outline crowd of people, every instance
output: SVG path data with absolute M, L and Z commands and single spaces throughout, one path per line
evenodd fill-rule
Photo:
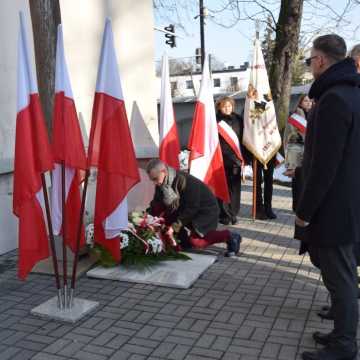
M 357 357 L 358 298 L 359 294 L 357 267 L 360 263 L 360 168 L 359 164 L 360 142 L 360 44 L 354 47 L 348 55 L 345 41 L 337 34 L 321 36 L 314 40 L 311 55 L 306 61 L 315 79 L 308 94 L 301 95 L 294 110 L 290 115 L 284 131 L 283 144 L 285 156 L 286 176 L 292 178 L 293 210 L 295 214 L 295 229 L 294 238 L 300 240 L 300 254 L 309 253 L 312 264 L 320 270 L 323 282 L 330 294 L 331 306 L 318 313 L 322 318 L 334 321 L 334 329 L 329 333 L 314 332 L 313 340 L 324 347 L 314 352 L 304 352 L 301 357 L 305 360 L 351 360 Z M 155 159 L 148 162 L 147 173 L 156 186 L 155 196 L 148 210 L 151 214 L 164 216 L 171 232 L 176 232 L 184 248 L 190 247 L 201 248 L 217 243 L 227 243 L 226 256 L 236 256 L 240 250 L 241 236 L 228 230 L 217 230 L 218 221 L 224 225 L 236 224 L 240 208 L 242 179 L 245 164 L 252 164 L 253 156 L 242 144 L 244 125 L 243 116 L 235 112 L 235 104 L 233 98 L 225 97 L 216 102 L 217 122 L 225 121 L 238 137 L 242 154 L 241 159 L 220 135 L 223 160 L 231 200 L 228 204 L 216 198 L 205 184 L 186 172 L 178 171 Z M 258 219 L 276 219 L 272 206 L 273 176 L 275 162 L 274 158 L 268 162 L 266 169 L 259 163 L 257 178 L 256 214 Z M 260 186 L 264 183 L 264 196 Z

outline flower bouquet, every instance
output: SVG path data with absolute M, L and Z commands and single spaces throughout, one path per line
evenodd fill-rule
M 128 229 L 121 232 L 120 237 L 121 260 L 120 265 L 129 266 L 140 268 L 145 268 L 154 265 L 160 261 L 169 260 L 188 260 L 191 258 L 180 252 L 181 249 L 178 241 L 165 223 L 164 219 L 160 217 L 155 217 L 145 212 L 133 212 L 129 214 Z M 109 252 L 105 248 L 98 244 L 94 245 L 93 224 L 90 224 L 87 228 L 87 244 L 92 248 L 92 252 L 96 254 L 99 260 L 100 265 L 107 267 L 117 266 L 117 264 Z

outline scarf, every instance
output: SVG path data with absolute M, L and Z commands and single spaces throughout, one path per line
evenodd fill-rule
M 175 169 L 167 166 L 167 172 L 168 174 L 165 179 L 163 183 L 160 187 L 163 197 L 163 202 L 166 207 L 172 212 L 178 209 L 180 202 L 180 192 L 185 188 L 186 180 L 184 176 L 176 176 L 178 175 Z

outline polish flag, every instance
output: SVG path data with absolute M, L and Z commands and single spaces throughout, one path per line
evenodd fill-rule
M 80 192 L 80 185 L 83 178 L 83 170 L 86 170 L 86 156 L 75 105 L 65 57 L 63 39 L 62 26 L 59 24 L 57 34 L 56 66 L 55 81 L 55 95 L 53 117 L 53 149 L 55 164 L 55 168 L 52 174 L 52 215 L 54 234 L 58 235 L 62 233 L 66 244 L 75 252 L 76 245 L 81 203 Z M 65 167 L 65 235 L 63 231 L 62 205 L 62 163 Z M 80 239 L 80 246 L 85 244 L 84 230 Z
M 191 152 L 189 157 L 190 165 L 190 174 L 203 181 L 212 190 L 216 197 L 220 198 L 225 202 L 229 202 L 229 195 L 223 162 L 222 154 L 219 141 L 219 137 L 213 95 L 212 80 L 210 75 L 208 57 L 205 58 L 200 90 L 196 104 L 193 120 L 189 143 L 188 147 Z
M 170 81 L 169 74 L 169 63 L 167 54 L 164 54 L 162 61 L 162 74 L 161 87 L 160 110 L 160 145 L 159 158 L 168 165 L 176 169 L 180 169 L 179 159 L 180 147 L 172 102 Z
M 27 44 L 24 17 L 20 12 L 20 26 L 18 44 L 17 83 L 17 106 L 14 177 L 13 212 L 19 219 L 19 249 L 18 272 L 19 278 L 24 279 L 36 263 L 49 257 L 49 244 L 43 208 L 44 201 L 41 174 L 53 169 L 53 160 L 40 102 L 36 80 L 30 64 L 30 56 Z
M 94 224 L 94 234 L 95 242 L 106 248 L 112 255 L 117 262 L 121 260 L 119 235 L 122 230 L 127 229 L 128 222 L 127 195 L 131 188 L 140 181 L 140 177 L 126 112 L 115 52 L 111 22 L 107 18 L 104 32 L 94 100 L 89 147 L 88 166 L 97 167 L 97 182 Z

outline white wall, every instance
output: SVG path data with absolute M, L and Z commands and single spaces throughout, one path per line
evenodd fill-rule
M 138 158 L 150 158 L 158 155 L 158 136 L 154 55 L 153 6 L 152 0 L 60 0 L 64 37 L 64 44 L 77 110 L 81 115 L 81 124 L 85 141 L 87 144 L 91 120 L 91 115 L 102 36 L 106 17 L 110 17 L 112 21 L 115 44 L 127 113 Z M 15 248 L 17 239 L 16 220 L 12 214 L 12 176 L 1 174 L 11 172 L 13 167 L 16 109 L 16 68 L 18 28 L 19 24 L 18 15 L 19 10 L 24 10 L 31 54 L 33 41 L 28 0 L 0 0 L 0 83 L 0 148 L 0 254 Z M 94 203 L 90 202 L 90 212 Z

